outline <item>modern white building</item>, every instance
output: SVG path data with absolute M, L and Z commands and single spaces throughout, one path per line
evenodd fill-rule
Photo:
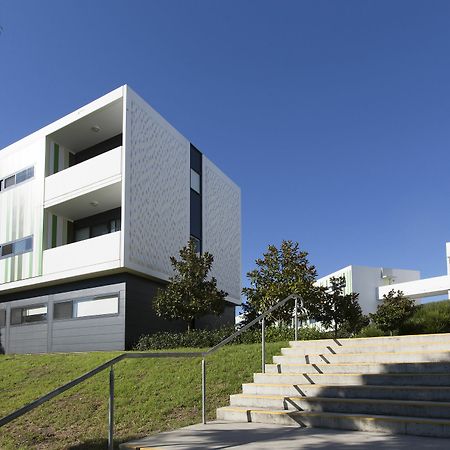
M 422 279 L 413 281 L 403 280 L 396 280 L 395 284 L 394 284 L 388 288 L 384 286 L 380 287 L 378 292 L 378 296 L 380 299 L 392 289 L 400 290 L 407 296 L 414 299 L 421 298 L 440 296 L 444 295 L 450 297 L 450 242 L 446 242 L 446 249 L 447 275 Z
M 210 251 L 214 256 L 213 275 L 218 279 L 218 287 L 228 292 L 227 307 L 220 318 L 207 317 L 199 321 L 200 326 L 213 326 L 219 323 L 234 323 L 234 306 L 240 303 L 241 277 L 241 248 L 240 189 L 203 154 L 126 85 L 115 90 L 0 151 L 0 324 L 1 342 L 7 353 L 129 349 L 142 334 L 168 329 L 182 329 L 184 324 L 168 322 L 156 317 L 150 304 L 158 288 L 163 286 L 172 272 L 170 260 L 193 236 L 200 251 Z
M 359 294 L 358 300 L 360 304 L 363 314 L 366 314 L 375 312 L 379 303 L 379 288 L 383 288 L 388 293 L 396 283 L 410 282 L 420 279 L 420 272 L 415 270 L 396 269 L 379 267 L 372 267 L 351 265 L 323 277 L 317 280 L 317 284 L 321 286 L 329 286 L 331 277 L 345 277 L 346 284 L 344 292 L 347 294 L 354 292 Z

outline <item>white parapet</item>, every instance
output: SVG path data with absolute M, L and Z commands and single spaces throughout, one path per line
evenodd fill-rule
M 47 208 L 74 198 L 105 187 L 115 183 L 121 180 L 122 154 L 122 147 L 118 147 L 109 151 L 52 175 L 45 178 L 45 208 Z
M 414 299 L 433 296 L 446 295 L 450 289 L 450 276 L 446 275 L 446 276 L 433 277 L 414 281 L 393 284 L 379 287 L 378 292 L 378 298 L 382 300 L 383 295 L 387 294 L 392 290 L 398 291 L 399 290 L 403 292 L 406 296 Z
M 121 231 L 101 236 L 50 249 L 44 251 L 43 258 L 43 276 L 58 274 L 59 277 L 71 277 L 86 273 L 113 269 L 119 267 L 120 263 L 120 249 Z

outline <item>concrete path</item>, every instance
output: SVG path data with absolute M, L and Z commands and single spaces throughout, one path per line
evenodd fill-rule
M 282 427 L 275 425 L 252 423 L 238 423 L 217 421 L 202 425 L 196 425 L 169 432 L 163 433 L 147 438 L 125 444 L 124 448 L 133 448 L 157 450 L 204 450 L 208 449 L 271 450 L 363 450 L 450 450 L 450 439 L 443 439 L 349 431 L 291 427 Z

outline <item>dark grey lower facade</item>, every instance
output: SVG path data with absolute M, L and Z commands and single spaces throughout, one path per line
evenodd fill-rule
M 187 326 L 181 321 L 167 321 L 157 316 L 152 307 L 152 301 L 158 288 L 164 288 L 164 284 L 128 273 L 118 274 L 10 294 L 0 295 L 0 339 L 1 345 L 6 353 L 30 353 L 131 350 L 141 335 L 162 331 L 183 331 Z M 198 320 L 196 324 L 197 328 L 216 328 L 220 326 L 234 324 L 234 315 L 235 305 L 228 302 L 221 316 L 206 316 Z

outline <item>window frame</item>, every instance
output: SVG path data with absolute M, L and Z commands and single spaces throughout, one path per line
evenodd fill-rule
M 0 181 L 0 192 L 4 192 L 13 188 L 18 185 L 20 185 L 35 177 L 35 165 L 29 166 L 14 173 L 4 177 Z M 23 173 L 25 172 L 25 179 L 21 180 L 22 181 L 17 181 L 17 176 Z M 5 181 L 12 179 L 15 181 L 11 185 L 7 186 Z M 30 177 L 28 175 L 31 173 Z
M 54 322 L 72 321 L 79 320 L 87 320 L 97 318 L 102 318 L 115 317 L 119 316 L 121 312 L 120 299 L 120 292 L 115 292 L 110 294 L 105 294 L 94 296 L 89 296 L 72 299 L 68 300 L 64 300 L 54 301 L 53 306 L 53 314 L 54 312 L 54 308 L 56 304 L 72 302 L 72 318 L 57 318 L 53 317 Z M 81 316 L 79 317 L 75 316 L 75 303 L 86 301 L 100 300 L 106 298 L 110 298 L 114 296 L 117 300 L 117 313 L 98 314 L 86 316 Z
M 34 242 L 34 235 L 30 235 L 19 239 L 0 244 L 0 260 L 21 255 L 28 253 L 33 252 Z M 23 242 L 25 243 L 24 251 L 16 252 L 15 249 L 15 244 Z M 3 248 L 11 245 L 11 253 L 3 255 Z M 29 241 L 31 241 L 31 246 L 29 242 Z
M 49 308 L 48 304 L 39 303 L 39 304 L 28 305 L 15 307 L 11 307 L 10 321 L 9 325 L 14 327 L 17 326 L 32 325 L 36 325 L 47 324 L 48 322 Z M 46 307 L 45 319 L 36 321 L 29 321 L 31 322 L 24 321 L 24 310 L 34 309 L 41 308 Z M 21 323 L 12 323 L 13 315 L 13 311 L 20 310 L 21 312 Z

